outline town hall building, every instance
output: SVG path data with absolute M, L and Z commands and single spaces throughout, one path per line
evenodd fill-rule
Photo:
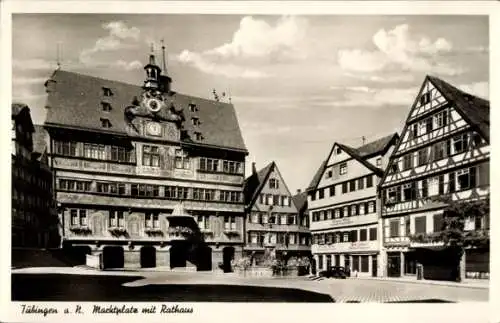
M 232 260 L 241 256 L 244 242 L 244 206 L 243 191 L 245 158 L 248 154 L 242 137 L 233 104 L 181 94 L 171 89 L 171 78 L 166 74 L 165 62 L 160 69 L 152 53 L 145 68 L 145 80 L 143 86 L 99 78 L 57 69 L 45 84 L 48 94 L 45 127 L 48 133 L 49 163 L 53 171 L 58 212 L 62 223 L 63 247 L 101 258 L 101 268 L 145 267 L 188 268 L 195 270 L 230 269 Z

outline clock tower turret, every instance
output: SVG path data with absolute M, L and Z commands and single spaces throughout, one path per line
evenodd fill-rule
M 152 90 L 154 91 L 159 90 L 161 69 L 157 64 L 156 66 L 155 57 L 153 51 L 153 45 L 151 48 L 151 53 L 149 56 L 149 62 L 144 68 L 146 72 L 146 79 L 144 82 L 144 86 L 143 86 L 145 90 Z

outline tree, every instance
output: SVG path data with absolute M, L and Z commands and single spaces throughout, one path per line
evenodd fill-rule
M 472 201 L 454 201 L 449 198 L 442 197 L 438 200 L 447 204 L 443 212 L 443 223 L 442 230 L 439 234 L 440 239 L 451 253 L 453 259 L 459 264 L 462 257 L 465 252 L 465 248 L 472 247 L 485 247 L 489 246 L 489 236 L 486 230 L 482 229 L 470 231 L 465 230 L 466 218 L 472 218 L 483 217 L 487 224 L 490 210 L 489 198 Z M 461 281 L 460 273 L 456 280 Z

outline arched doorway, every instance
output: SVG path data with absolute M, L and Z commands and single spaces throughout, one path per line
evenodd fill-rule
M 187 262 L 188 252 L 189 252 L 187 244 L 182 242 L 183 241 L 179 241 L 177 242 L 173 242 L 170 248 L 170 266 L 171 268 L 182 267 L 186 267 Z
M 151 268 L 156 267 L 156 250 L 154 247 L 150 246 L 145 246 L 141 248 L 140 253 L 140 264 L 142 268 Z
M 210 247 L 206 246 L 200 246 L 197 253 L 198 263 L 197 270 L 200 271 L 211 271 L 212 269 L 212 250 Z
M 65 259 L 69 264 L 73 266 L 86 264 L 86 256 L 87 254 L 91 254 L 91 248 L 88 246 L 82 246 L 65 244 L 64 246 L 63 244 L 63 252 L 66 259 Z
M 123 268 L 124 266 L 124 251 L 122 247 L 118 246 L 107 246 L 103 248 L 103 269 L 118 268 Z
M 234 258 L 235 251 L 234 247 L 224 247 L 223 250 L 223 271 L 226 272 L 232 272 L 231 263 L 231 262 Z

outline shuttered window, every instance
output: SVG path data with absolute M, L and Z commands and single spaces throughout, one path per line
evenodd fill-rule
M 390 237 L 399 237 L 399 229 L 400 225 L 399 220 L 393 220 L 391 221 L 390 222 Z
M 415 218 L 415 233 L 426 233 L 426 216 L 420 216 Z
M 434 214 L 433 217 L 433 232 L 438 232 L 442 231 L 443 221 L 443 215 L 441 214 Z

